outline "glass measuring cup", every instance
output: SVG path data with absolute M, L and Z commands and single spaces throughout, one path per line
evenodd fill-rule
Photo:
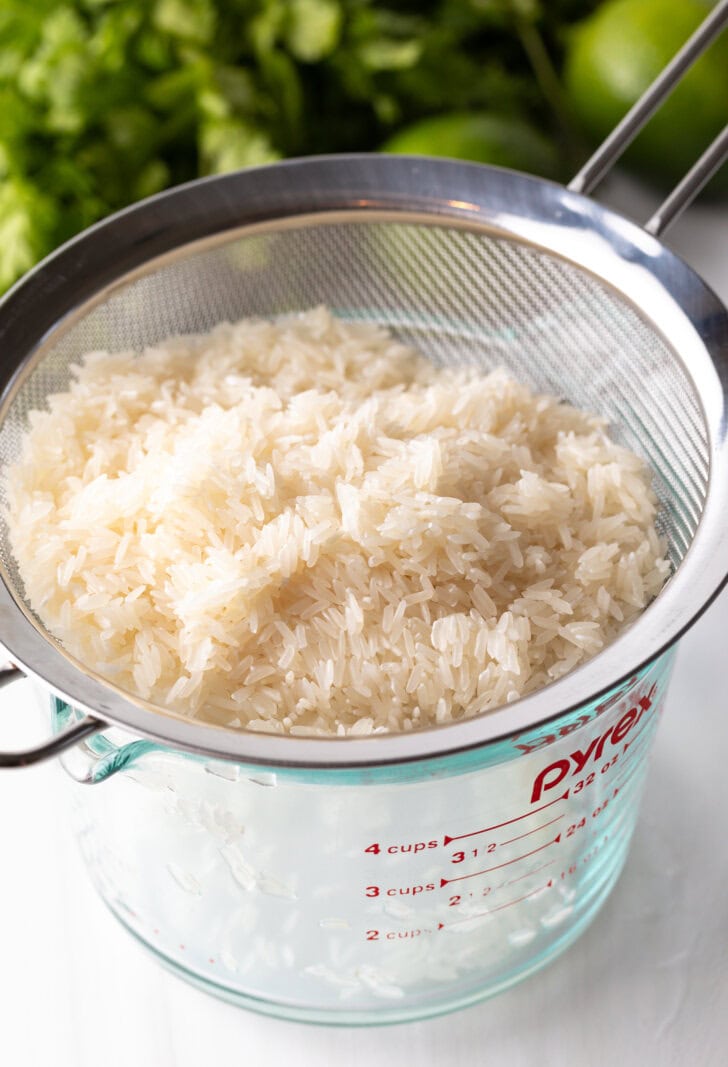
M 338 772 L 263 768 L 197 758 L 140 740 L 112 743 L 107 737 L 90 739 L 68 764 L 74 775 L 105 784 L 103 788 L 75 790 L 76 824 L 82 852 L 98 890 L 117 917 L 167 965 L 195 983 L 241 1005 L 297 1020 L 364 1024 L 408 1020 L 456 1009 L 503 989 L 541 967 L 569 945 L 595 915 L 622 868 L 636 819 L 649 753 L 672 667 L 671 650 L 607 695 L 552 721 L 481 749 L 416 763 Z M 57 726 L 68 726 L 75 715 L 62 701 L 55 701 Z

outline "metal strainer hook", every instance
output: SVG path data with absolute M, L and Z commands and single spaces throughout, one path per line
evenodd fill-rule
M 0 769 L 9 768 L 20 768 L 44 761 L 60 754 L 64 751 L 104 728 L 106 724 L 88 715 L 59 733 L 47 741 L 33 748 L 7 752 L 0 751 Z M 10 666 L 0 670 L 0 688 L 23 678 L 24 674 L 19 668 Z

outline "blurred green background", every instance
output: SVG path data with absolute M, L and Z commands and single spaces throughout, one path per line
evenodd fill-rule
M 332 152 L 383 150 L 447 155 L 510 166 L 560 180 L 567 179 L 713 5 L 707 0 L 238 0 L 0 0 L 0 291 L 54 247 L 90 223 L 131 202 L 182 181 L 290 156 Z M 695 69 L 651 129 L 639 138 L 626 163 L 653 181 L 667 186 L 728 119 L 728 35 L 722 37 Z

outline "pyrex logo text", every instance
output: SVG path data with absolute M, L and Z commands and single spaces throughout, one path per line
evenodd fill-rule
M 657 686 L 653 685 L 648 694 L 639 698 L 636 705 L 630 708 L 615 725 L 611 726 L 600 735 L 594 737 L 585 749 L 577 749 L 569 754 L 568 758 L 562 758 L 553 762 L 539 772 L 534 781 L 531 796 L 531 804 L 540 800 L 545 792 L 558 786 L 569 776 L 580 774 L 590 762 L 598 763 L 605 751 L 606 745 L 616 746 L 631 732 L 644 715 L 652 706 Z

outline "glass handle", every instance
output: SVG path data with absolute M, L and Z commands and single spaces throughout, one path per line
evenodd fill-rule
M 8 752 L 0 751 L 0 769 L 24 767 L 52 758 L 69 748 L 77 744 L 85 738 L 105 728 L 107 724 L 87 714 L 82 719 L 58 733 L 47 741 L 35 747 Z M 25 677 L 22 671 L 14 666 L 0 670 L 0 688 Z

